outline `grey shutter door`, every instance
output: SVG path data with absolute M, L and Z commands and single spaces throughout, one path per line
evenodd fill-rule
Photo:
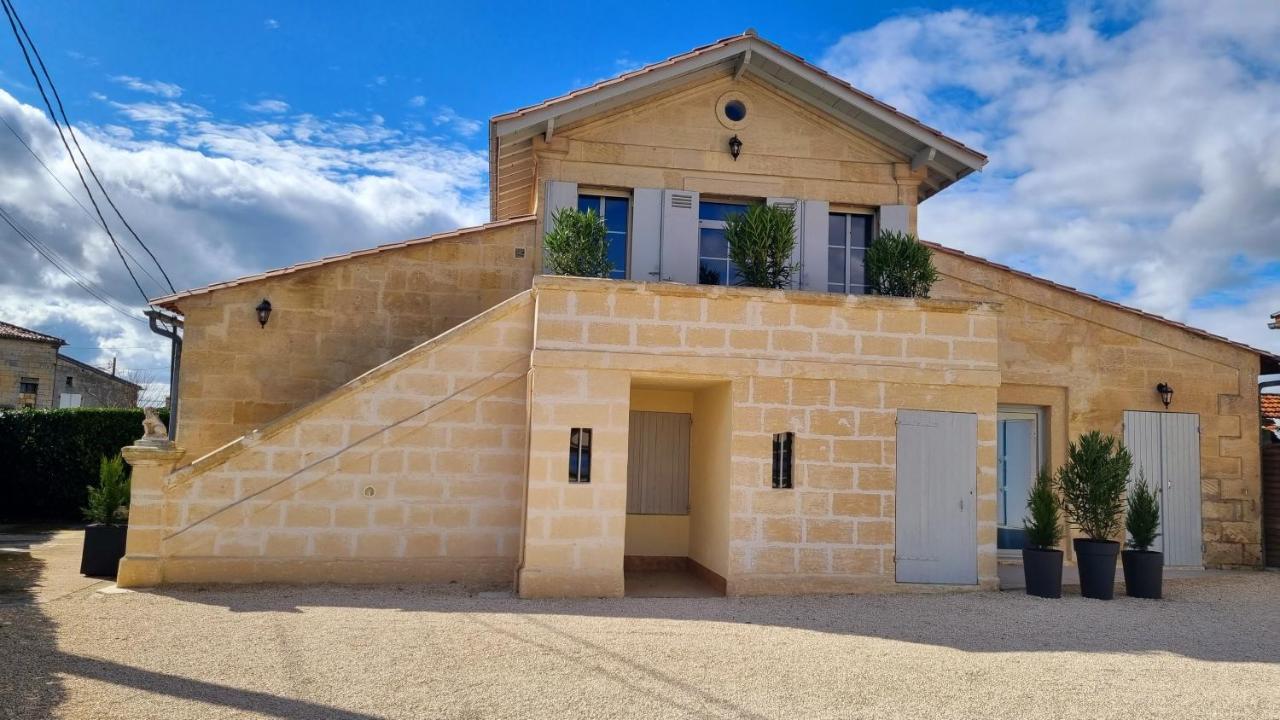
M 577 183 L 554 181 L 547 181 L 545 187 L 543 222 L 543 233 L 549 233 L 554 227 L 553 218 L 556 212 L 563 208 L 578 208 Z M 544 248 L 543 267 L 545 273 L 546 257 Z M 539 238 L 540 243 L 543 238 Z
M 660 280 L 661 237 L 662 223 L 662 190 L 649 188 L 633 188 L 633 199 L 629 277 L 630 281 L 653 282 Z
M 882 230 L 896 231 L 904 233 L 908 232 L 909 216 L 907 205 L 885 205 L 879 207 L 879 229 Z
M 699 237 L 698 218 L 699 193 L 693 191 L 673 190 L 663 190 L 661 240 L 661 279 L 690 284 L 698 284 L 698 241 Z
M 794 198 L 770 197 L 765 199 L 768 205 L 785 209 L 793 212 L 794 222 L 795 242 L 790 261 L 793 266 L 797 266 L 801 263 L 802 250 L 801 246 L 803 215 L 800 201 Z M 793 274 L 789 288 L 799 288 L 799 278 L 798 274 Z
M 691 415 L 680 413 L 634 411 L 630 413 L 627 489 L 627 514 L 684 515 L 688 513 L 690 438 Z
M 1152 549 L 1163 551 L 1165 565 L 1202 567 L 1202 537 L 1199 416 L 1195 414 L 1134 411 L 1124 411 L 1125 444 L 1135 461 L 1130 480 L 1135 483 L 1140 472 L 1159 494 L 1161 511 L 1160 534 Z
M 976 414 L 909 410 L 899 410 L 896 450 L 896 580 L 906 583 L 977 584 L 976 453 Z
M 800 248 L 801 254 L 800 289 L 818 292 L 827 292 L 828 280 L 828 229 L 829 203 L 821 200 L 804 200 L 800 207 L 801 221 L 799 225 L 801 230 Z

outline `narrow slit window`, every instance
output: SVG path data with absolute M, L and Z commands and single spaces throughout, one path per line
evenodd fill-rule
M 570 432 L 569 461 L 569 483 L 590 483 L 591 471 L 592 428 L 572 428 Z
M 772 469 L 772 488 L 787 489 L 792 488 L 793 451 L 794 435 L 793 431 L 773 434 Z

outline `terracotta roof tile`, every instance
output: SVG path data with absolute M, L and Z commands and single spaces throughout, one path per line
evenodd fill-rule
M 1109 300 L 1008 266 L 932 242 L 922 240 L 923 243 L 942 253 L 963 258 L 990 267 L 1103 304 L 1107 306 L 1165 324 L 1201 337 L 1225 343 L 1254 353 L 1280 367 L 1280 356 L 1265 350 L 1259 349 L 1201 329 Z
M 66 345 L 65 341 L 59 338 L 8 323 L 0 321 L 0 338 L 20 340 L 52 344 L 57 346 Z
M 455 230 L 424 237 L 391 243 L 296 264 L 176 293 L 152 299 L 151 304 L 175 310 L 175 303 L 181 299 L 260 281 L 334 263 L 368 255 L 372 255 L 422 244 L 459 237 L 472 233 L 514 225 L 534 222 L 534 216 L 527 215 Z
M 1260 396 L 1260 402 L 1261 416 L 1269 418 L 1280 418 L 1280 393 L 1262 393 Z

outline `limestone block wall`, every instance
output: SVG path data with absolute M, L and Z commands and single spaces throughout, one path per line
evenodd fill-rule
M 1261 566 L 1261 481 L 1256 428 L 1258 424 L 1257 381 L 1261 363 L 1256 353 L 1108 305 L 1052 285 L 948 250 L 934 254 L 943 277 L 932 293 L 936 297 L 994 300 L 1005 308 L 999 319 L 1000 402 L 1042 406 L 1049 412 L 1050 462 L 1055 469 L 1065 461 L 1067 443 L 1082 433 L 1097 430 L 1123 437 L 1124 410 L 1164 411 L 1155 386 L 1166 381 L 1176 390 L 1170 411 L 1199 414 L 1201 427 L 1200 451 L 1204 561 L 1209 567 Z M 1070 558 L 1070 543 L 1063 543 Z
M 148 535 L 155 541 L 161 582 L 465 580 L 488 583 L 511 583 L 519 550 L 526 453 L 526 377 L 532 340 L 532 303 L 527 292 L 368 372 L 320 400 L 168 476 L 160 500 L 133 506 L 130 528 L 131 547 L 145 547 Z
M 0 340 L 0 408 L 22 407 L 24 398 L 19 395 L 21 378 L 36 378 L 39 383 L 35 397 L 34 408 L 50 408 L 54 406 L 55 379 L 53 374 L 57 353 L 57 345 L 5 338 Z
M 180 310 L 186 319 L 180 389 L 178 440 L 186 449 L 189 462 L 269 421 L 306 404 L 359 375 L 529 288 L 533 271 L 533 222 L 516 220 L 366 251 L 333 263 L 320 262 L 307 267 L 162 303 Z M 269 299 L 274 310 L 266 327 L 259 327 L 254 309 L 263 298 Z
M 725 288 L 539 277 L 535 282 L 537 326 L 533 354 L 531 453 L 526 550 L 520 588 L 522 594 L 620 594 L 630 384 L 704 387 L 728 383 L 723 410 L 728 413 L 729 521 L 723 566 L 709 568 L 725 577 L 729 593 L 856 591 L 893 586 L 895 425 L 897 408 L 975 412 L 979 419 L 978 475 L 980 579 L 985 586 L 995 584 L 995 421 L 998 375 L 996 307 L 982 303 L 909 300 Z M 567 483 L 568 428 L 598 422 L 594 449 L 601 462 L 588 487 Z M 772 434 L 786 431 L 797 432 L 795 489 L 773 490 L 769 473 Z M 695 508 L 691 508 L 690 540 L 700 535 Z M 593 579 L 578 587 L 574 579 L 585 574 Z

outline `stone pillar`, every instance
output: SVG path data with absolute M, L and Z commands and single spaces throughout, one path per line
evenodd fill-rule
M 125 556 L 121 559 L 118 570 L 117 583 L 118 587 L 142 587 L 159 585 L 162 580 L 161 544 L 165 529 L 163 524 L 164 480 L 186 451 L 166 443 L 162 445 L 150 445 L 136 444 L 122 449 L 123 458 L 132 468 L 129 519 Z

